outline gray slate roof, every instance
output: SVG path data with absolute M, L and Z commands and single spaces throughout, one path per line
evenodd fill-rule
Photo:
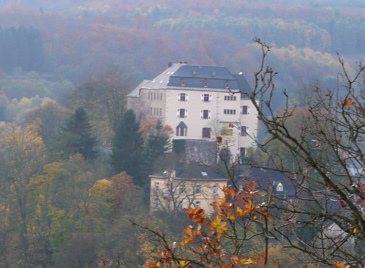
M 141 88 L 152 89 L 158 89 L 162 88 L 173 89 L 198 90 L 205 90 L 209 91 L 220 90 L 218 91 L 226 90 L 229 92 L 245 92 L 252 91 L 242 73 L 236 75 L 232 75 L 227 68 L 220 66 L 209 66 L 191 65 L 184 63 L 175 63 L 155 78 L 142 84 L 141 84 L 127 96 L 135 96 L 135 91 L 139 91 Z
M 192 180 L 223 180 L 228 181 L 228 178 L 227 178 L 216 172 L 211 168 L 200 164 L 198 163 L 193 162 L 191 163 L 179 163 L 182 165 L 176 167 L 176 178 L 180 178 Z
M 140 91 L 141 88 L 145 86 L 149 81 L 150 83 L 150 80 L 143 80 L 140 84 L 127 95 L 129 97 L 139 97 Z
M 190 163 L 184 163 L 180 162 L 175 165 L 175 175 L 174 179 L 196 180 L 200 181 L 204 180 L 209 181 L 228 181 L 228 178 L 223 176 L 220 174 L 214 171 L 210 168 L 206 166 L 194 162 Z M 167 175 L 163 172 L 159 172 L 152 175 L 149 176 L 151 177 L 164 177 Z

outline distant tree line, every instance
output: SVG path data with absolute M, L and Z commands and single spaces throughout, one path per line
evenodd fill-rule
M 0 64 L 3 70 L 7 72 L 11 72 L 16 68 L 20 68 L 24 71 L 35 71 L 40 72 L 44 70 L 45 62 L 44 52 L 41 34 L 36 28 L 27 28 L 22 26 L 18 28 L 10 27 L 12 28 L 0 28 Z

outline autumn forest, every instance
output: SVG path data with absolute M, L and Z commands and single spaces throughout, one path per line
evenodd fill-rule
M 305 106 L 314 88 L 330 92 L 338 89 L 339 96 L 346 96 L 344 107 L 354 107 L 357 103 L 354 97 L 346 94 L 348 87 L 342 85 L 338 74 L 345 68 L 348 75 L 356 74 L 361 60 L 365 54 L 365 5 L 362 0 L 308 0 L 302 1 L 280 0 L 202 0 L 198 1 L 134 0 L 77 1 L 65 0 L 0 0 L 0 267 L 9 268 L 32 267 L 36 268 L 123 267 L 139 267 L 154 262 L 161 247 L 161 240 L 151 230 L 161 231 L 169 241 L 181 241 L 184 236 L 187 245 L 200 234 L 200 228 L 215 229 L 219 244 L 221 234 L 228 229 L 220 221 L 227 220 L 238 226 L 246 225 L 248 237 L 258 231 L 269 232 L 267 211 L 258 207 L 245 214 L 238 209 L 234 219 L 226 213 L 228 209 L 223 201 L 214 206 L 225 215 L 211 223 L 197 211 L 182 212 L 176 217 L 163 212 L 150 215 L 149 210 L 149 175 L 167 165 L 179 156 L 166 156 L 170 149 L 169 136 L 173 130 L 159 121 L 139 120 L 126 106 L 126 95 L 144 80 L 153 78 L 165 69 L 169 63 L 185 61 L 193 64 L 226 66 L 232 73 L 243 72 L 252 88 L 256 85 L 255 74 L 260 68 L 263 47 L 270 46 L 270 52 L 265 59 L 265 64 L 276 69 L 275 86 L 281 94 L 273 94 L 263 111 L 258 140 L 264 141 L 276 132 L 265 131 L 271 127 L 270 111 L 281 116 L 294 115 L 294 120 L 288 120 L 290 130 L 298 131 L 296 125 L 303 111 L 288 113 L 288 107 Z M 306 251 L 287 248 L 277 241 L 284 240 L 284 232 L 270 242 L 254 235 L 240 250 L 243 255 L 258 258 L 257 265 L 266 264 L 270 267 L 300 267 L 298 259 L 305 258 Z M 176 258 L 174 266 L 169 262 L 152 265 L 164 267 L 252 267 L 253 261 L 244 262 L 233 254 L 232 265 L 206 266 Z M 245 200 L 250 204 L 265 195 L 254 191 L 255 185 L 249 183 L 243 196 L 227 188 L 225 192 L 228 200 Z M 275 143 L 270 148 L 288 160 L 281 168 L 294 168 L 295 159 L 279 145 Z M 252 151 L 251 160 L 257 165 L 269 159 L 262 153 Z M 307 267 L 325 267 L 346 259 L 332 257 L 325 266 L 310 262 Z M 261 222 L 253 227 L 239 217 L 249 215 L 251 223 L 257 221 L 256 212 Z M 289 215 L 290 211 L 281 211 L 277 202 L 274 215 Z M 195 233 L 185 229 L 192 221 L 197 225 Z M 302 237 L 313 238 L 303 226 Z M 359 251 L 360 261 L 356 265 L 364 261 L 364 252 Z M 270 260 L 261 253 L 264 245 Z M 256 37 L 265 44 L 255 42 Z M 356 109 L 362 117 L 363 110 Z M 227 243 L 228 250 L 234 247 Z

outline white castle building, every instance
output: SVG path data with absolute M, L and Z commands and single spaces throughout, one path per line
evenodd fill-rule
M 218 66 L 206 66 L 192 65 L 185 63 L 176 63 L 171 65 L 153 80 L 145 80 L 132 91 L 127 97 L 127 107 L 135 111 L 137 118 L 149 119 L 153 120 L 159 118 L 163 123 L 172 127 L 174 131 L 172 139 L 215 139 L 219 136 L 223 138 L 223 144 L 228 144 L 232 156 L 245 156 L 247 148 L 254 146 L 252 138 L 257 136 L 258 123 L 257 112 L 250 100 L 243 94 L 252 90 L 241 72 L 236 75 L 230 73 L 227 68 Z

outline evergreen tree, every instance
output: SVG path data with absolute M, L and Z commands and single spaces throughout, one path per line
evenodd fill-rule
M 116 130 L 116 135 L 113 141 L 112 151 L 111 158 L 111 164 L 115 174 L 118 174 L 124 171 L 133 178 L 135 185 L 143 185 L 141 178 L 141 155 L 143 143 L 143 140 L 139 131 L 140 125 L 136 120 L 135 113 L 131 110 L 127 110 L 123 115 L 120 123 Z
M 143 164 L 143 179 L 147 179 L 153 172 L 154 165 L 156 160 L 170 149 L 169 135 L 168 132 L 163 132 L 163 126 L 160 120 L 157 120 L 154 130 L 150 132 L 145 144 L 142 154 Z
M 96 144 L 97 143 L 96 138 L 92 136 L 92 127 L 89 122 L 85 109 L 80 107 L 76 109 L 74 113 L 70 115 L 66 122 L 65 132 L 63 136 L 63 140 L 65 144 L 65 150 L 68 155 L 79 153 L 82 154 L 85 159 L 95 159 L 97 155 Z

